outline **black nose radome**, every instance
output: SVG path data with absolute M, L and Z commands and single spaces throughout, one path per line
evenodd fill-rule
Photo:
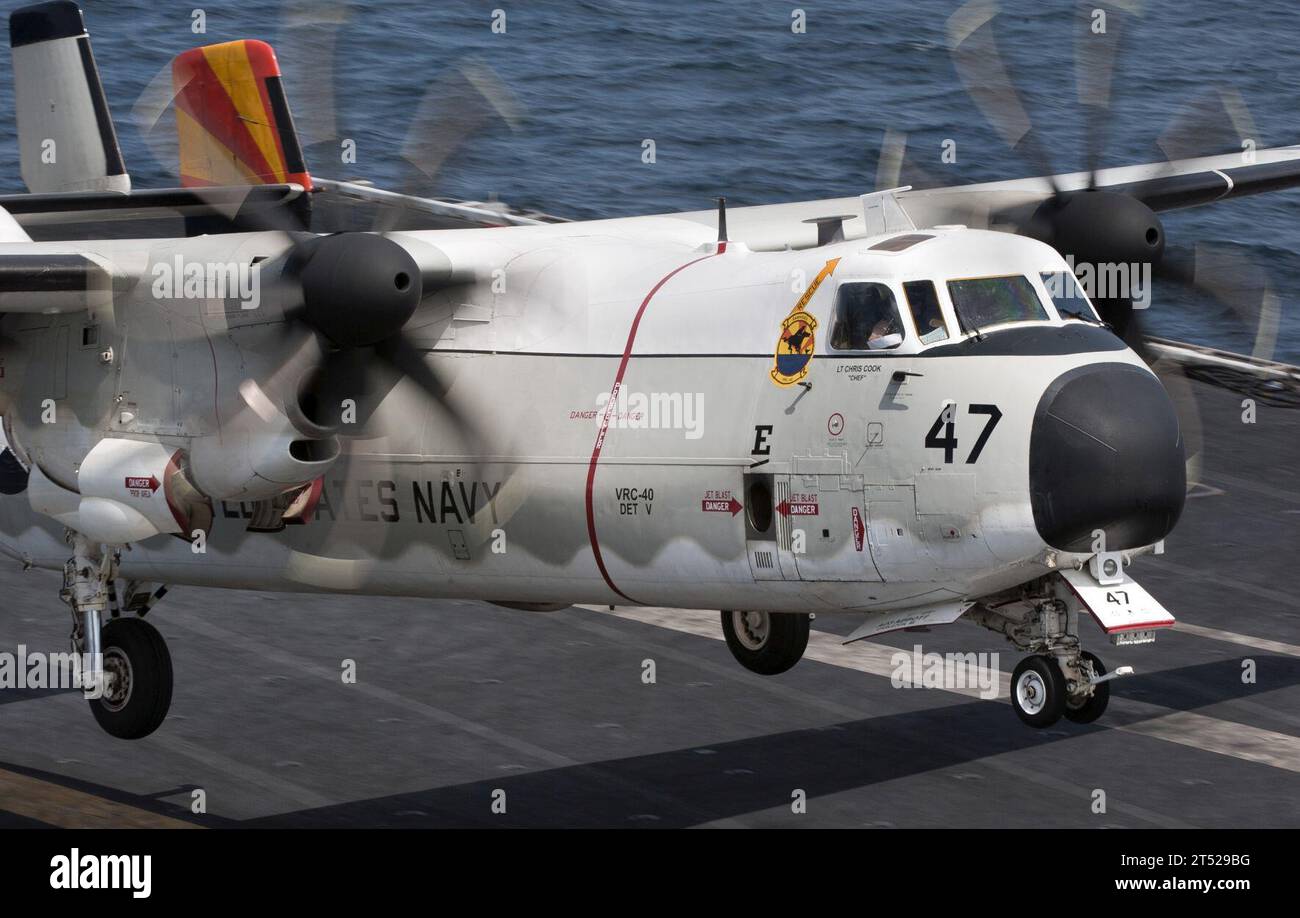
M 1036 527 L 1046 543 L 1060 550 L 1091 552 L 1095 530 L 1105 531 L 1105 550 L 1123 550 L 1151 544 L 1164 538 L 1173 528 L 1183 508 L 1186 490 L 1184 449 L 1175 410 L 1161 383 L 1150 373 L 1128 364 L 1108 363 L 1077 368 L 1055 379 L 1040 399 L 1033 422 L 1029 453 L 1031 502 Z

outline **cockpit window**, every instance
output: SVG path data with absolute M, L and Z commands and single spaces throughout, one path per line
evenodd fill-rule
M 976 331 L 988 326 L 1021 321 L 1047 320 L 1048 316 L 1044 306 L 1029 279 L 1022 275 L 954 280 L 948 282 L 949 293 L 962 330 L 967 332 Z
M 1059 314 L 1063 319 L 1074 318 L 1092 322 L 1099 321 L 1095 312 L 1082 290 L 1075 275 L 1070 271 L 1041 272 L 1042 282 Z
M 916 281 L 903 283 L 903 288 L 921 343 L 927 344 L 947 339 L 949 335 L 947 325 L 940 306 L 936 287 L 932 281 Z
M 864 282 L 842 284 L 837 293 L 835 317 L 830 340 L 832 348 L 839 350 L 868 350 L 891 349 L 899 346 L 904 338 L 904 330 L 893 293 L 889 287 L 881 283 Z

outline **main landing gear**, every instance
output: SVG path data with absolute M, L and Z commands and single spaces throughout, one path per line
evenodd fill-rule
M 727 645 L 738 662 L 751 671 L 764 675 L 775 675 L 789 670 L 801 659 L 809 639 L 811 615 L 800 613 L 775 613 L 751 611 L 725 610 L 721 612 L 722 628 Z
M 73 621 L 72 642 L 74 652 L 83 656 L 82 681 L 93 716 L 104 730 L 117 738 L 136 739 L 149 735 L 161 725 L 168 711 L 172 695 L 173 677 L 171 658 L 160 632 L 142 617 L 166 591 L 165 586 L 151 593 L 143 584 L 128 582 L 125 599 L 126 610 L 137 617 L 123 617 L 117 606 L 116 584 L 118 559 L 116 550 L 105 551 L 79 534 L 70 533 L 74 554 L 65 566 L 62 599 L 70 605 Z
M 1108 706 L 1111 680 L 1133 672 L 1129 666 L 1108 674 L 1099 656 L 1081 649 L 1078 634 L 1078 609 L 1054 595 L 1026 593 L 1021 595 L 1002 597 L 1002 601 L 987 599 L 966 614 L 969 620 L 1002 634 L 1019 649 L 1031 654 L 1020 661 L 1011 675 L 1010 693 L 1012 708 L 1021 721 L 1035 728 L 1047 728 L 1063 717 L 1077 723 L 1090 723 L 1102 716 Z

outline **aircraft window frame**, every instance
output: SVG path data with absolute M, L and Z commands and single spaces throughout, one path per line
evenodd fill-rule
M 1031 278 L 1023 272 L 947 279 L 943 285 L 959 327 L 961 334 L 980 334 L 988 330 L 1008 325 L 1034 323 L 1052 323 L 1054 309 L 1050 313 L 1044 298 Z M 993 280 L 1023 281 L 1038 309 L 1039 315 L 1013 318 L 977 325 L 969 325 L 955 294 L 952 285 L 975 281 L 995 281 Z
M 1099 314 L 1074 273 L 1067 268 L 1059 270 L 1041 270 L 1037 273 L 1046 298 L 1061 321 L 1081 321 L 1092 324 L 1096 324 L 1102 321 Z M 1059 303 L 1049 284 L 1048 277 L 1055 275 L 1068 276 L 1072 281 L 1078 297 L 1063 298 Z M 1081 315 L 1074 315 L 1062 308 L 1063 303 L 1075 302 L 1080 299 L 1085 307 Z
M 916 278 L 901 282 L 903 298 L 907 305 L 909 318 L 916 335 L 916 339 L 920 347 L 951 341 L 954 337 L 949 316 L 944 308 L 943 300 L 940 294 L 940 282 L 930 278 Z M 933 306 L 942 325 L 922 331 L 922 316 L 918 315 L 917 308 L 913 303 L 911 294 L 908 288 L 919 284 L 928 284 L 933 298 Z M 928 336 L 941 331 L 943 337 L 934 337 L 927 340 Z
M 883 351 L 896 351 L 912 340 L 908 333 L 908 322 L 899 303 L 899 293 L 889 281 L 863 279 L 844 279 L 837 287 L 830 317 L 830 332 L 827 338 L 830 350 L 842 353 L 871 353 Z M 873 339 L 869 337 L 871 333 L 885 318 L 878 319 L 866 333 L 868 336 L 861 346 L 841 346 L 836 343 L 840 320 L 841 299 L 846 289 L 853 286 L 870 286 L 884 289 L 888 293 L 893 312 L 894 325 L 897 329 L 898 340 L 887 346 L 872 348 L 870 344 Z M 887 338 L 891 337 L 895 332 L 887 332 L 880 337 Z M 851 339 L 850 345 L 856 342 Z

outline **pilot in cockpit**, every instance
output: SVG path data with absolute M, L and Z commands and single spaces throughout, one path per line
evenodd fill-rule
M 839 350 L 876 350 L 896 348 L 903 341 L 903 331 L 894 295 L 888 286 L 878 283 L 847 283 L 840 286 L 837 298 L 835 317 L 831 338 L 832 347 Z
M 897 315 L 892 313 L 882 318 L 873 326 L 868 341 L 868 349 L 880 349 L 894 346 L 895 340 L 901 340 L 901 330 Z

